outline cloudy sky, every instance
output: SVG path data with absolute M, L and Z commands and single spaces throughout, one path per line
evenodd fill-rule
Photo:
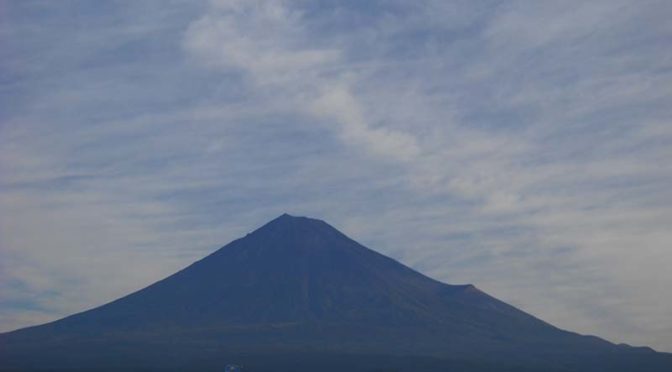
M 559 327 L 672 352 L 672 21 L 672 3 L 668 0 L 522 1 L 306 1 L 5 1 L 0 2 L 0 330 L 6 331 L 51 320 L 107 302 L 156 281 L 285 212 L 322 218 L 362 243 L 450 284 L 470 283 Z

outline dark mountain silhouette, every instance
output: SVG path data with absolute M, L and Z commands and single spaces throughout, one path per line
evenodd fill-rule
M 142 290 L 100 307 L 47 324 L 0 335 L 0 370 L 48 369 L 53 370 L 223 370 L 227 364 L 240 364 L 248 371 L 634 371 L 672 371 L 672 355 L 611 343 L 593 336 L 584 336 L 561 330 L 488 295 L 471 285 L 448 285 L 427 277 L 350 239 L 323 221 L 284 214 L 243 238 L 236 240 L 183 270 Z

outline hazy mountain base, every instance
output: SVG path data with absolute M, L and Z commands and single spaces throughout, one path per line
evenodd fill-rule
M 40 367 L 22 367 L 3 369 L 5 371 L 36 371 L 40 370 L 59 371 L 187 371 L 222 371 L 226 365 L 233 361 L 237 364 L 242 366 L 244 372 L 312 372 L 319 371 L 323 372 L 350 371 L 373 372 L 412 371 L 416 372 L 445 371 L 478 372 L 493 371 L 511 372 L 540 371 L 557 372 L 568 371 L 563 369 L 537 369 L 518 366 L 505 366 L 498 364 L 489 364 L 464 361 L 450 361 L 430 358 L 414 357 L 399 357 L 364 355 L 312 354 L 284 355 L 239 355 L 229 356 L 223 355 L 215 360 L 210 359 L 204 360 L 195 359 L 189 361 L 181 360 L 171 363 L 172 358 L 167 358 L 166 363 L 157 364 L 138 365 L 137 359 L 127 363 L 123 360 L 106 363 L 107 367 L 101 367 L 101 361 L 92 360 L 88 366 L 78 361 L 77 367 L 70 368 L 66 367 L 53 369 L 46 366 Z
M 243 366 L 245 372 L 305 372 L 358 371 L 363 372 L 404 371 L 425 372 L 448 371 L 471 372 L 541 372 L 559 372 L 582 371 L 603 372 L 634 371 L 666 371 L 670 361 L 661 359 L 657 362 L 652 357 L 641 358 L 632 355 L 626 356 L 620 355 L 607 358 L 603 356 L 566 363 L 542 363 L 533 366 L 527 361 L 517 363 L 513 361 L 480 361 L 409 356 L 369 355 L 322 353 L 229 354 L 225 352 L 210 350 L 190 350 L 182 345 L 172 350 L 167 344 L 160 348 L 156 348 L 140 345 L 134 348 L 130 345 L 119 345 L 119 349 L 112 348 L 104 353 L 94 345 L 81 345 L 75 349 L 62 349 L 57 347 L 46 352 L 42 351 L 34 356 L 27 355 L 15 360 L 22 360 L 22 364 L 2 366 L 2 371 L 157 371 L 222 371 L 227 364 L 235 363 Z M 125 347 L 131 347 L 133 351 Z
M 367 345 L 367 339 L 398 339 L 406 330 L 387 329 L 385 334 L 375 329 L 362 330 L 360 339 L 353 339 L 355 332 L 342 325 L 344 338 L 332 329 L 308 330 L 301 332 L 289 332 L 283 327 L 282 331 L 241 330 L 234 332 L 219 330 L 199 330 L 198 337 L 181 332 L 161 331 L 140 334 L 123 332 L 103 335 L 83 334 L 58 337 L 59 331 L 45 332 L 44 328 L 34 328 L 43 338 L 41 342 L 35 342 L 35 336 L 29 328 L 9 339 L 0 337 L 0 371 L 76 370 L 137 371 L 167 370 L 172 371 L 221 371 L 226 364 L 237 364 L 245 366 L 245 371 L 379 371 L 460 371 L 464 372 L 497 371 L 543 371 L 554 372 L 587 371 L 645 371 L 668 372 L 672 361 L 672 355 L 654 352 L 650 349 L 625 347 L 609 350 L 574 352 L 534 349 L 524 352 L 514 345 L 509 353 L 473 353 L 469 350 L 480 350 L 479 345 L 471 342 L 462 350 L 446 350 L 444 355 L 424 356 L 404 353 L 405 343 L 388 342 L 386 346 L 397 349 L 372 353 L 373 345 Z M 335 351 L 334 340 L 317 338 L 317 332 L 340 338 L 340 351 Z

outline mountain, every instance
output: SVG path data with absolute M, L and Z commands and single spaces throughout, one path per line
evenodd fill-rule
M 185 370 L 222 371 L 227 364 L 240 364 L 248 371 L 647 371 L 672 371 L 672 355 L 624 345 L 615 345 L 599 338 L 564 331 L 492 297 L 471 285 L 448 285 L 429 278 L 352 240 L 323 221 L 285 214 L 173 275 L 132 294 L 102 306 L 50 323 L 0 335 L 0 370 Z

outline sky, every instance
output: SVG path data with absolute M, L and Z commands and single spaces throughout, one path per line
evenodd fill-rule
M 359 242 L 451 285 L 471 283 L 488 293 L 561 328 L 672 353 L 672 21 L 672 2 L 665 0 L 515 1 L 372 0 L 78 1 L 0 0 L 0 332 L 43 323 L 108 302 L 164 278 L 285 212 L 325 220 Z

